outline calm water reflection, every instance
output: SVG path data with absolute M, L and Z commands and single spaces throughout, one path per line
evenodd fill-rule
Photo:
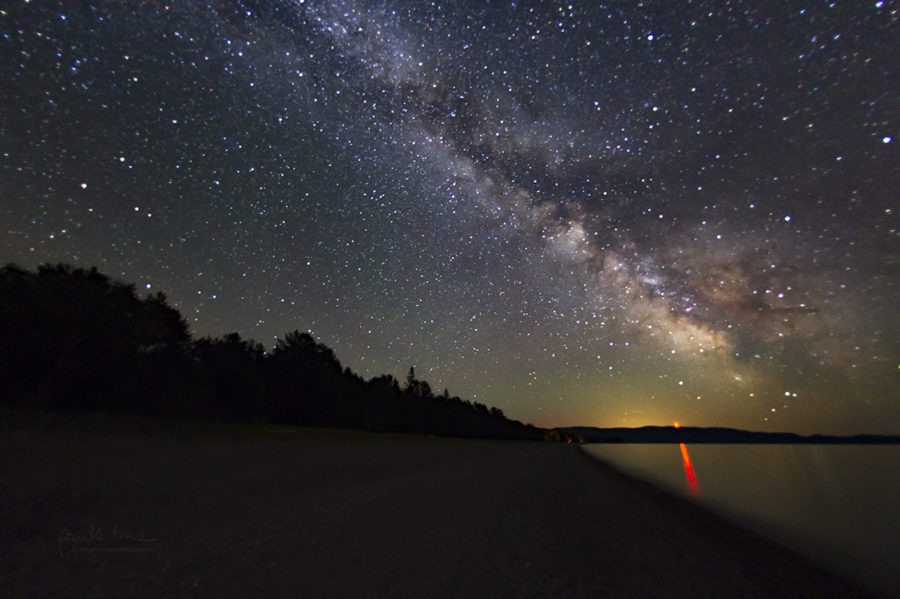
M 900 446 L 798 445 L 698 445 L 640 444 L 608 445 L 593 444 L 585 446 L 586 451 L 625 472 L 645 479 L 692 498 L 706 506 L 854 578 L 888 596 L 900 597 Z

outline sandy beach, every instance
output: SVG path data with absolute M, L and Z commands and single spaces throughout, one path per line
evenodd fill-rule
M 186 425 L 110 417 L 48 418 L 21 416 L 4 419 L 0 446 L 0 585 L 14 597 L 113 597 L 256 596 L 265 597 L 865 597 L 859 588 L 690 504 L 588 459 L 576 446 L 544 443 L 466 440 L 250 425 Z

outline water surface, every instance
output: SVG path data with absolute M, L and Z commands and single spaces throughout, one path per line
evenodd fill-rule
M 900 445 L 777 445 L 591 444 L 583 446 L 588 453 L 609 463 L 618 469 L 684 495 L 741 524 L 811 557 L 826 566 L 849 575 L 865 585 L 889 596 L 900 596 Z

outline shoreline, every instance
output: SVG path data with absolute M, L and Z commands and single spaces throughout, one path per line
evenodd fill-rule
M 897 500 L 896 479 L 891 466 L 898 456 L 891 446 L 827 445 L 823 446 L 700 444 L 689 447 L 695 463 L 674 463 L 679 448 L 670 445 L 671 450 L 646 452 L 645 445 L 632 445 L 636 453 L 612 451 L 605 447 L 589 444 L 580 446 L 585 456 L 617 473 L 652 485 L 680 500 L 689 502 L 752 534 L 805 558 L 827 570 L 846 577 L 880 596 L 895 597 L 900 590 L 894 564 L 898 548 L 890 541 L 896 537 L 898 521 L 893 507 Z M 702 475 L 699 486 L 687 476 L 688 466 Z M 867 465 L 881 464 L 867 469 L 860 467 L 865 460 Z M 779 464 L 791 466 L 778 471 Z M 832 485 L 840 480 L 839 489 Z
M 569 445 L 534 442 L 476 440 L 301 429 L 270 431 L 255 425 L 171 426 L 167 423 L 113 426 L 119 419 L 109 416 L 97 427 L 25 420 L 5 426 L 0 438 L 3 571 L 12 595 L 186 596 L 267 594 L 275 596 L 422 597 L 521 596 L 630 597 L 819 597 L 872 597 L 857 585 L 646 482 L 626 476 Z

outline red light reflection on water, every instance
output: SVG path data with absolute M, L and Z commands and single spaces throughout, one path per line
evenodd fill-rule
M 680 443 L 680 447 L 683 460 L 688 487 L 689 494 L 695 497 L 699 497 L 701 493 L 689 455 L 685 443 Z

